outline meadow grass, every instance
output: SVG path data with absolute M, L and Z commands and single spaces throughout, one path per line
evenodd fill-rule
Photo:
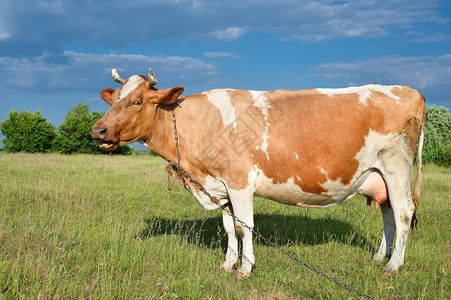
M 221 211 L 204 211 L 189 193 L 172 180 L 172 191 L 167 191 L 167 175 L 162 158 L 142 156 L 116 156 L 13 154 L 1 154 L 0 160 L 0 299 L 152 299 L 156 298 L 223 299 L 356 299 L 356 295 L 332 283 L 294 262 L 259 239 L 254 237 L 254 250 L 256 257 L 256 268 L 250 278 L 240 280 L 229 274 L 217 271 L 224 258 L 226 243 Z M 387 260 L 380 264 L 372 262 L 371 257 L 378 247 L 382 234 L 382 218 L 380 212 L 366 208 L 364 198 L 357 196 L 341 205 L 323 209 L 309 209 L 282 205 L 269 200 L 255 198 L 255 228 L 265 236 L 302 260 L 335 278 L 377 299 L 447 299 L 451 293 L 449 281 L 451 211 L 449 206 L 451 191 L 451 169 L 429 165 L 424 167 L 424 189 L 418 213 L 419 222 L 417 230 L 411 233 L 406 250 L 405 267 L 395 276 L 387 277 L 382 274 L 382 269 Z

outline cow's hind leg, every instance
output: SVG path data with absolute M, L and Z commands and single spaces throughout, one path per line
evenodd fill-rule
M 414 205 L 410 195 L 398 199 L 400 199 L 398 203 L 392 203 L 393 211 L 394 218 L 396 226 L 396 235 L 395 246 L 391 257 L 387 265 L 385 266 L 384 271 L 386 273 L 395 273 L 399 268 L 403 266 L 404 262 L 404 256 L 408 238 L 410 227 L 411 220 L 413 216 L 414 210 Z
M 238 263 L 238 243 L 237 236 L 235 228 L 235 222 L 231 216 L 227 212 L 223 211 L 223 225 L 227 235 L 228 241 L 225 262 L 221 265 L 220 269 L 231 273 Z M 231 202 L 224 205 L 229 212 L 233 213 L 233 208 Z
M 395 273 L 404 263 L 404 256 L 412 218 L 415 210 L 415 206 L 412 200 L 410 184 L 412 173 L 412 160 L 406 152 L 404 157 L 400 152 L 387 156 L 384 165 L 386 166 L 383 174 L 386 180 L 391 207 L 392 217 L 390 213 L 390 209 L 386 209 L 386 214 L 384 217 L 384 226 L 386 221 L 388 224 L 387 233 L 384 228 L 385 251 L 389 250 L 389 240 L 391 233 L 391 218 L 393 217 L 396 228 L 396 235 L 395 246 L 391 257 L 384 269 L 384 273 Z M 378 256 L 383 254 L 378 252 Z
M 389 202 L 387 201 L 380 205 L 384 224 L 382 240 L 378 252 L 372 258 L 377 262 L 381 262 L 385 257 L 389 257 L 391 252 L 393 242 L 396 228 L 394 215 L 393 210 Z

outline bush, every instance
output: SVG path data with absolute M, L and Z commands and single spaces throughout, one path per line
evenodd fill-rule
M 101 112 L 90 112 L 88 104 L 78 104 L 76 107 L 72 107 L 66 115 L 65 119 L 58 128 L 58 136 L 53 140 L 52 150 L 55 152 L 59 152 L 64 154 L 79 153 L 88 153 L 92 154 L 97 153 L 102 153 L 96 141 L 92 140 L 91 135 L 91 127 L 102 117 L 103 113 Z
M 423 154 L 423 161 L 427 163 L 433 163 L 445 166 L 451 166 L 451 114 L 449 113 L 447 108 L 443 107 L 430 106 L 426 108 L 426 126 L 424 147 Z
M 138 150 L 130 146 L 126 145 L 122 146 L 119 146 L 114 152 L 113 150 L 113 154 L 126 155 L 128 156 L 133 155 L 138 155 Z
M 11 152 L 29 152 L 33 153 L 38 152 L 49 152 L 52 144 L 52 141 L 55 137 L 55 127 L 50 123 L 37 110 L 34 114 L 23 109 L 19 114 L 16 110 L 12 110 L 7 117 L 1 122 L 0 127 L 2 133 L 6 138 L 1 142 L 5 145 L 0 150 L 0 151 Z

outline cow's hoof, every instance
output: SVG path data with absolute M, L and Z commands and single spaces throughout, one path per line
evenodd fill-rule
M 391 277 L 395 275 L 396 275 L 397 271 L 390 270 L 386 271 L 384 269 L 383 275 L 386 277 Z
M 236 278 L 240 279 L 247 278 L 249 278 L 251 275 L 251 273 L 246 271 L 239 271 L 238 273 L 237 271 Z
M 385 267 L 383 271 L 384 276 L 389 277 L 396 275 L 397 271 L 398 270 L 393 270 L 395 269 Z
M 232 273 L 234 269 L 236 269 L 238 267 L 238 263 L 237 262 L 235 263 L 231 266 L 225 264 L 221 265 L 219 269 L 220 271 L 224 271 L 228 273 Z

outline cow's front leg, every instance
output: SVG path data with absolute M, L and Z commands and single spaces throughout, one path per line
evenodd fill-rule
M 232 272 L 234 268 L 238 265 L 238 242 L 235 227 L 235 223 L 233 218 L 225 211 L 223 211 L 223 225 L 227 235 L 228 241 L 226 256 L 224 263 L 221 265 L 220 269 L 228 272 Z M 233 213 L 233 208 L 231 202 L 227 202 L 224 206 L 227 211 Z
M 233 207 L 235 216 L 250 228 L 254 228 L 253 213 L 253 192 L 248 189 L 237 191 L 229 190 L 229 194 Z M 247 228 L 243 226 L 240 222 L 236 221 L 235 224 L 236 229 L 242 240 L 242 263 L 237 276 L 241 278 L 250 276 L 253 267 L 255 263 L 252 241 L 252 232 Z

